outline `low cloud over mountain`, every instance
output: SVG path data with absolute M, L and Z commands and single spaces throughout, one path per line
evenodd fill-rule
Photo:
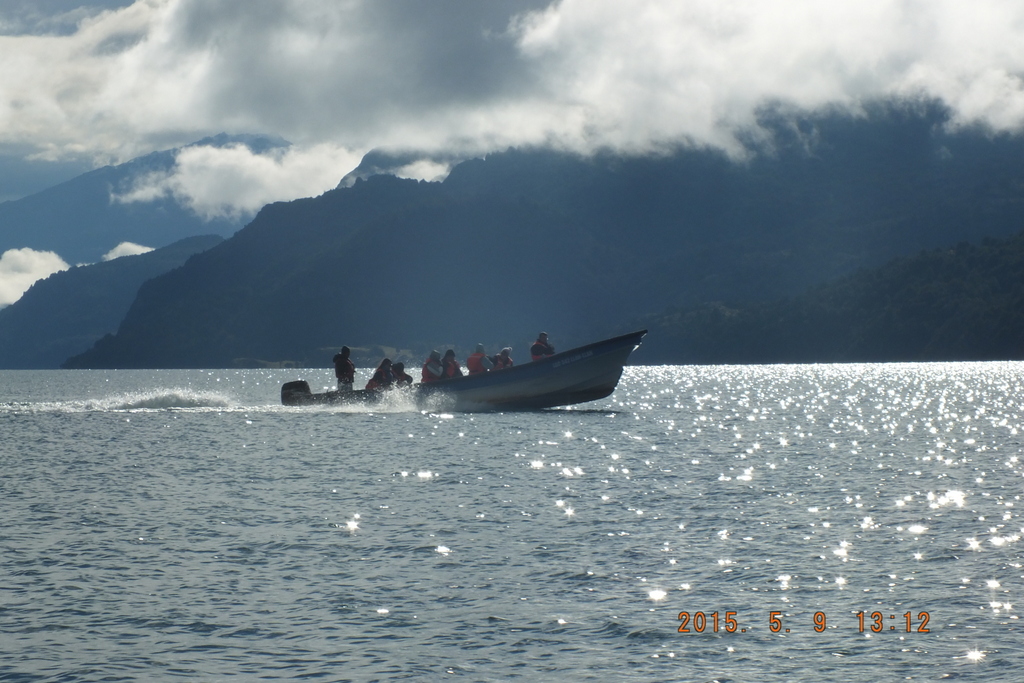
M 321 158 L 292 154 L 286 141 L 264 136 L 218 135 L 180 149 L 160 151 L 126 163 L 95 170 L 26 198 L 0 204 L 0 306 L 12 303 L 35 281 L 72 264 L 90 263 L 169 244 L 189 235 L 216 233 L 226 237 L 239 228 L 266 202 L 302 197 L 311 176 L 319 172 L 323 191 L 335 185 L 338 179 Z M 307 180 L 300 185 L 287 179 L 299 175 Z M 204 160 L 196 166 L 194 159 Z
M 119 255 L 110 254 L 111 258 L 97 264 L 73 267 L 53 274 L 37 282 L 16 302 L 0 311 L 0 368 L 57 368 L 68 356 L 84 351 L 105 334 L 115 331 L 142 283 L 181 265 L 192 255 L 212 247 L 223 240 L 218 236 L 200 236 L 188 238 L 158 250 L 150 250 L 133 245 L 121 245 Z M 145 253 L 134 253 L 140 249 L 146 249 Z
M 36 281 L 68 268 L 68 264 L 54 252 L 33 250 L 28 248 L 6 250 L 0 257 L 0 307 L 9 305 L 17 301 L 28 288 Z
M 174 164 L 168 169 L 140 175 L 134 178 L 125 189 L 112 194 L 112 201 L 119 203 L 145 203 L 169 197 L 205 220 L 224 219 L 239 221 L 249 219 L 265 204 L 311 195 L 316 195 L 334 187 L 340 178 L 339 169 L 346 171 L 356 166 L 360 159 L 349 151 L 329 145 L 318 145 L 301 150 L 290 147 L 282 147 L 256 152 L 241 143 L 226 146 L 196 145 L 185 147 L 176 153 Z

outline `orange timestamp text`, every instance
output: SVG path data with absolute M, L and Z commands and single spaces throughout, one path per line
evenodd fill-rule
M 930 612 L 924 611 L 907 611 L 903 613 L 875 611 L 871 612 L 860 611 L 855 613 L 856 621 L 848 623 L 855 625 L 860 633 L 869 632 L 880 633 L 888 631 L 897 631 L 907 633 L 929 633 Z M 741 621 L 737 611 L 692 611 L 681 611 L 678 615 L 678 633 L 745 633 L 754 627 L 752 622 Z M 786 624 L 786 620 L 792 621 L 793 615 L 778 611 L 769 611 L 767 617 L 767 627 L 771 633 L 790 633 L 791 629 Z M 828 617 L 824 611 L 813 612 L 810 625 L 814 632 L 823 633 L 828 627 Z

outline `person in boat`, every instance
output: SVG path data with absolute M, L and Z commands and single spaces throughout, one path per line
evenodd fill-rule
M 395 384 L 395 379 L 392 368 L 392 361 L 388 358 L 384 358 L 366 385 L 366 390 L 379 391 L 391 388 Z
M 494 364 L 491 358 L 486 355 L 483 344 L 477 343 L 475 352 L 467 358 L 467 369 L 469 374 L 477 374 L 489 371 L 494 368 Z
M 350 348 L 344 345 L 338 354 L 335 355 L 333 359 L 338 388 L 339 391 L 346 392 L 352 391 L 354 379 L 355 367 L 350 358 Z
M 530 352 L 532 361 L 537 361 L 555 354 L 555 350 L 548 340 L 548 336 L 546 332 L 541 332 L 531 348 Z
M 422 369 L 421 382 L 426 383 L 436 381 L 443 378 L 444 374 L 444 367 L 441 360 L 441 354 L 436 350 L 432 350 Z
M 454 350 L 448 349 L 442 359 L 442 365 L 444 370 L 443 377 L 447 379 L 464 376 L 460 365 L 456 359 Z
M 511 347 L 504 347 L 501 351 L 494 359 L 494 369 L 497 370 L 508 368 L 514 365 L 513 360 L 510 356 L 511 351 Z
M 402 387 L 411 386 L 413 382 L 413 378 L 405 372 L 404 363 L 400 362 L 392 364 L 392 373 L 394 377 L 395 386 Z

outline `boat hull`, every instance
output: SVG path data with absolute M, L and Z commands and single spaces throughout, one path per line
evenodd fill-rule
M 639 345 L 646 329 L 559 353 L 541 360 L 500 370 L 416 385 L 409 389 L 418 405 L 429 408 L 462 411 L 532 410 L 582 403 L 608 397 L 615 389 L 629 356 Z M 350 404 L 372 404 L 381 400 L 386 392 L 365 391 L 312 393 L 305 381 L 287 382 L 282 388 L 282 401 L 285 405 Z

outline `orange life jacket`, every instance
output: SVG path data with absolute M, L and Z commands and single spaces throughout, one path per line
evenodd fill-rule
M 485 372 L 487 371 L 482 362 L 485 357 L 484 352 L 476 352 L 467 357 L 467 367 L 469 374 L 475 374 Z

